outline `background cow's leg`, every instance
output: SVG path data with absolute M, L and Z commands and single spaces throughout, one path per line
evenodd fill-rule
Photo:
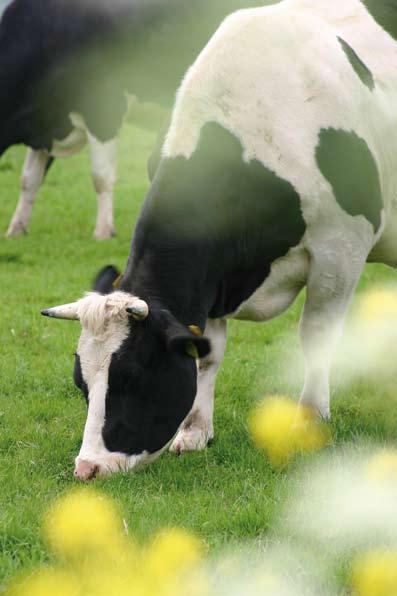
M 197 393 L 192 410 L 184 422 L 178 434 L 172 444 L 170 450 L 179 454 L 183 452 L 197 450 L 203 450 L 214 436 L 213 421 L 214 400 L 216 377 L 225 352 L 226 346 L 227 325 L 225 320 L 208 320 L 206 327 L 205 334 L 210 340 L 212 348 L 210 354 L 198 362 L 198 372 Z
M 43 181 L 46 170 L 50 157 L 48 151 L 44 150 L 38 150 L 28 149 L 23 168 L 21 179 L 21 193 L 18 204 L 13 216 L 6 235 L 9 237 L 16 236 L 27 232 L 31 216 L 33 206 L 38 191 Z
M 332 238 L 324 238 L 318 242 L 314 242 L 309 250 L 311 256 L 307 286 L 307 296 L 300 326 L 300 333 L 306 368 L 304 386 L 300 402 L 314 409 L 321 417 L 330 418 L 329 378 L 331 361 L 343 329 L 343 325 L 347 310 L 362 272 L 370 249 L 370 237 L 367 224 L 357 225 L 357 235 L 351 236 L 351 230 L 337 230 Z
M 99 142 L 95 137 L 88 133 L 89 142 L 91 154 L 93 181 L 98 200 L 98 209 L 96 225 L 93 237 L 99 240 L 108 239 L 115 235 L 115 231 L 113 217 L 113 189 L 116 181 L 117 171 L 117 144 L 115 139 L 104 143 Z

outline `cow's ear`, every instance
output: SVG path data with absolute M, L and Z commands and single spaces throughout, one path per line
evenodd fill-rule
M 99 271 L 93 283 L 93 290 L 101 294 L 109 294 L 114 291 L 118 289 L 118 281 L 121 281 L 121 277 L 119 271 L 112 265 L 108 265 Z
M 198 326 L 194 325 L 185 326 L 175 319 L 171 313 L 163 310 L 159 313 L 154 313 L 154 319 L 156 319 L 156 325 L 164 339 L 168 350 L 174 352 L 184 355 L 188 355 L 195 359 L 201 358 L 210 353 L 211 349 L 210 341 L 203 336 L 202 332 Z
M 183 354 L 186 354 L 195 359 L 203 358 L 211 352 L 211 346 L 209 340 L 201 335 L 201 337 L 194 334 L 187 328 L 181 327 L 181 328 L 171 330 L 170 328 L 167 333 L 167 346 L 169 350 Z

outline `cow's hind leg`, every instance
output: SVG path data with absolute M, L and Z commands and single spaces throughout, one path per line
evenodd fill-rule
M 214 400 L 216 377 L 225 352 L 226 344 L 226 320 L 208 320 L 206 327 L 205 334 L 211 341 L 211 351 L 209 355 L 199 360 L 198 365 L 198 370 L 197 393 L 192 410 L 183 423 L 179 431 L 169 450 L 180 455 L 183 452 L 198 450 L 203 450 L 214 437 L 213 420 Z
M 28 149 L 23 168 L 21 179 L 21 192 L 19 201 L 6 234 L 7 238 L 27 233 L 33 207 L 37 193 L 43 181 L 50 158 L 49 153 L 45 150 L 38 150 Z
M 330 412 L 329 377 L 331 362 L 334 352 L 341 335 L 347 310 L 364 267 L 373 239 L 373 234 L 368 223 L 357 218 L 354 222 L 352 218 L 349 226 L 341 227 L 337 225 L 344 222 L 335 222 L 335 226 L 326 225 L 328 229 L 316 229 L 316 237 L 309 237 L 307 246 L 310 256 L 310 263 L 307 284 L 307 295 L 300 326 L 301 342 L 305 359 L 305 381 L 300 403 L 313 408 L 321 417 L 329 418 Z M 333 234 L 328 230 L 333 227 Z
M 92 170 L 93 181 L 98 201 L 98 209 L 96 225 L 94 233 L 94 238 L 98 240 L 108 239 L 115 235 L 115 231 L 113 217 L 113 191 L 116 180 L 117 172 L 117 144 L 115 140 L 102 143 L 88 132 L 88 136 L 91 154 Z

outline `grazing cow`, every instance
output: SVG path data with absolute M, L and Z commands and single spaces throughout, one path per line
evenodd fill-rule
M 0 136 L 0 155 L 12 144 L 23 143 L 29 146 L 22 174 L 20 199 L 6 236 L 15 236 L 27 231 L 35 198 L 53 158 L 70 156 L 88 143 L 91 155 L 93 181 L 98 200 L 98 213 L 94 237 L 98 239 L 110 238 L 114 233 L 113 212 L 113 190 L 116 179 L 116 137 L 127 109 L 126 91 L 144 101 L 154 101 L 170 106 L 183 74 L 206 42 L 223 16 L 237 7 L 247 5 L 249 0 L 224 0 L 214 9 L 212 0 L 117 0 L 111 2 L 83 0 L 13 0 L 4 12 L 0 25 L 0 114 L 2 125 Z
M 88 412 L 82 447 L 76 461 L 75 476 L 84 479 L 150 462 L 169 445 L 177 452 L 204 448 L 213 435 L 214 380 L 225 350 L 227 318 L 264 322 L 286 311 L 304 286 L 308 289 L 299 332 L 307 368 L 301 401 L 329 418 L 329 363 L 340 335 L 346 311 L 367 260 L 397 265 L 397 171 L 395 165 L 397 146 L 397 27 L 390 29 L 385 15 L 397 2 L 349 0 L 332 4 L 327 0 L 286 0 L 274 6 L 240 11 L 227 18 L 187 74 L 178 93 L 172 119 L 151 187 L 135 230 L 130 256 L 119 289 L 106 294 L 92 293 L 75 303 L 43 311 L 48 316 L 80 320 L 82 331 L 75 361 L 75 380 L 88 400 Z

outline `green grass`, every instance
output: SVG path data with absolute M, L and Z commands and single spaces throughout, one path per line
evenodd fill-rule
M 1 301 L 0 488 L 0 585 L 4 586 L 11 576 L 21 568 L 45 560 L 48 555 L 40 535 L 40 524 L 44 512 L 53 498 L 75 485 L 72 475 L 74 458 L 79 449 L 85 417 L 85 404 L 72 382 L 73 354 L 79 334 L 79 324 L 45 319 L 38 314 L 41 308 L 77 299 L 88 288 L 97 270 L 110 262 L 123 268 L 128 255 L 132 230 L 147 188 L 146 163 L 155 136 L 126 125 L 121 138 L 119 176 L 115 198 L 115 216 L 118 234 L 115 239 L 100 244 L 92 240 L 96 206 L 90 176 L 89 161 L 87 153 L 55 163 L 39 196 L 28 237 L 0 241 Z M 303 374 L 298 369 L 295 379 L 285 378 L 290 350 L 297 348 L 296 330 L 303 301 L 302 295 L 293 308 L 281 318 L 264 325 L 231 322 L 227 355 L 218 379 L 215 425 L 217 439 L 208 451 L 177 458 L 168 453 L 146 470 L 95 481 L 96 486 L 116 499 L 132 533 L 144 541 L 158 527 L 177 524 L 197 532 L 211 548 L 242 539 L 265 537 L 288 491 L 289 472 L 275 472 L 249 441 L 246 424 L 247 415 L 254 401 L 265 394 L 290 393 L 297 395 Z M 392 440 L 397 436 L 396 421 L 392 406 L 396 401 L 394 385 L 362 378 L 347 386 L 336 385 L 333 397 L 333 432 L 336 443 L 361 439 Z M 0 228 L 5 231 L 16 204 L 24 149 L 18 147 L 10 150 L 0 161 Z M 394 272 L 381 266 L 367 267 L 360 288 L 396 278 Z

